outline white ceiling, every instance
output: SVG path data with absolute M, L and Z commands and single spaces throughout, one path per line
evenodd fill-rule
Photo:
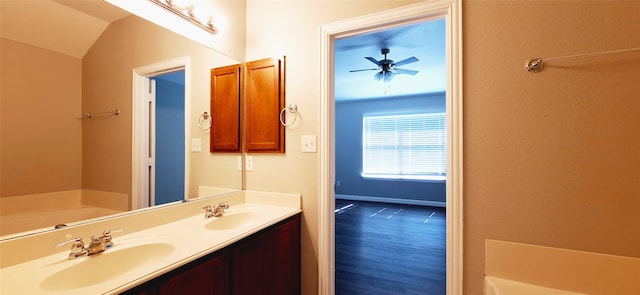
M 337 101 L 409 95 L 426 93 L 443 92 L 446 88 L 446 77 L 445 26 L 444 19 L 438 19 L 415 24 L 399 26 L 350 37 L 335 40 L 335 97 Z M 352 70 L 377 68 L 375 64 L 364 57 L 372 57 L 377 60 L 385 58 L 381 53 L 382 48 L 391 49 L 386 58 L 399 62 L 414 55 L 419 61 L 397 67 L 402 69 L 419 70 L 417 74 L 413 76 L 404 74 L 397 75 L 389 82 L 378 81 L 373 78 L 376 71 L 349 72 Z
M 60 53 L 78 58 L 82 58 L 110 23 L 130 14 L 101 0 L 36 0 L 32 1 L 16 0 L 0 0 L 0 37 L 41 48 L 48 49 Z M 64 36 L 64 40 L 60 40 L 60 36 Z

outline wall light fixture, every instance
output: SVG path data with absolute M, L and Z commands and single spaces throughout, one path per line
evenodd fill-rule
M 194 24 L 208 32 L 215 34 L 219 31 L 213 24 L 213 16 L 204 16 L 200 15 L 195 11 L 195 7 L 187 1 L 181 0 L 147 0 L 188 21 Z

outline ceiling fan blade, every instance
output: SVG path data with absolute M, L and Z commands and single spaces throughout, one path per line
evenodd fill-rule
M 353 72 L 368 71 L 375 70 L 379 70 L 379 68 L 376 68 L 372 69 L 363 69 L 355 70 L 351 70 L 348 72 Z
M 396 66 L 400 66 L 411 63 L 419 61 L 415 56 L 412 56 L 412 57 L 399 61 L 394 64 Z
M 375 58 L 371 57 L 365 57 L 366 59 L 377 65 L 381 65 L 380 64 Z
M 397 73 L 395 74 L 405 74 L 414 75 L 418 73 L 419 72 L 415 70 L 399 69 L 397 68 L 393 70 Z

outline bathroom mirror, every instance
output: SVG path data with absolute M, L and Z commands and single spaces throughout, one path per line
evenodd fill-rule
M 1 105 L 0 240 L 53 229 L 54 225 L 62 223 L 69 225 L 138 209 L 133 200 L 134 175 L 142 171 L 133 171 L 134 133 L 133 73 L 138 69 L 179 60 L 184 61 L 187 66 L 164 69 L 149 79 L 153 83 L 162 80 L 161 74 L 183 70 L 184 104 L 183 108 L 185 127 L 182 135 L 170 140 L 179 141 L 184 148 L 184 178 L 158 182 L 182 183 L 184 192 L 176 201 L 163 206 L 180 203 L 181 200 L 242 190 L 242 172 L 238 161 L 240 154 L 212 154 L 208 153 L 209 133 L 205 124 L 199 124 L 202 114 L 209 109 L 209 74 L 212 68 L 243 62 L 225 53 L 211 49 L 119 9 L 101 0 L 44 0 L 40 1 L 1 1 L 2 72 Z M 243 1 L 225 1 L 231 14 L 227 26 L 232 27 L 236 23 L 244 31 Z M 235 36 L 227 42 L 239 41 L 237 48 L 244 48 L 244 37 Z M 181 83 L 168 79 L 172 87 Z M 148 126 L 156 125 L 150 117 Z

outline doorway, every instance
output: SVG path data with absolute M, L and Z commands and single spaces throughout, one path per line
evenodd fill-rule
M 446 110 L 447 150 L 446 217 L 446 294 L 462 294 L 462 112 L 461 13 L 459 0 L 427 1 L 416 4 L 322 26 L 321 31 L 321 112 L 320 137 L 319 224 L 318 257 L 320 294 L 334 294 L 335 286 L 335 234 L 334 230 L 335 220 L 335 146 L 335 99 L 333 92 L 335 86 L 333 45 L 337 38 L 342 38 L 397 25 L 444 17 L 446 29 L 446 65 L 447 69 Z
M 149 132 L 151 140 L 150 155 L 153 164 L 149 168 L 150 186 L 149 203 L 153 205 L 159 205 L 172 202 L 181 201 L 184 197 L 185 186 L 184 182 L 185 164 L 185 144 L 180 139 L 185 138 L 185 122 L 184 118 L 185 110 L 185 93 L 184 68 L 174 72 L 166 73 L 150 78 L 153 82 L 151 92 L 155 94 L 154 104 L 150 106 L 149 111 L 152 112 Z
M 336 204 L 335 227 L 335 294 L 363 294 L 399 292 L 405 294 L 445 294 L 446 276 L 446 213 L 446 144 L 444 123 L 446 119 L 446 78 L 445 23 L 443 17 L 398 25 L 334 40 L 335 154 L 335 192 Z
M 189 100 L 190 94 L 190 58 L 184 57 L 134 69 L 133 96 L 133 125 L 132 164 L 133 168 L 132 191 L 132 209 L 144 208 L 156 205 L 183 200 L 187 194 L 189 169 L 187 140 L 190 136 L 188 125 L 190 118 L 189 112 L 190 108 Z

